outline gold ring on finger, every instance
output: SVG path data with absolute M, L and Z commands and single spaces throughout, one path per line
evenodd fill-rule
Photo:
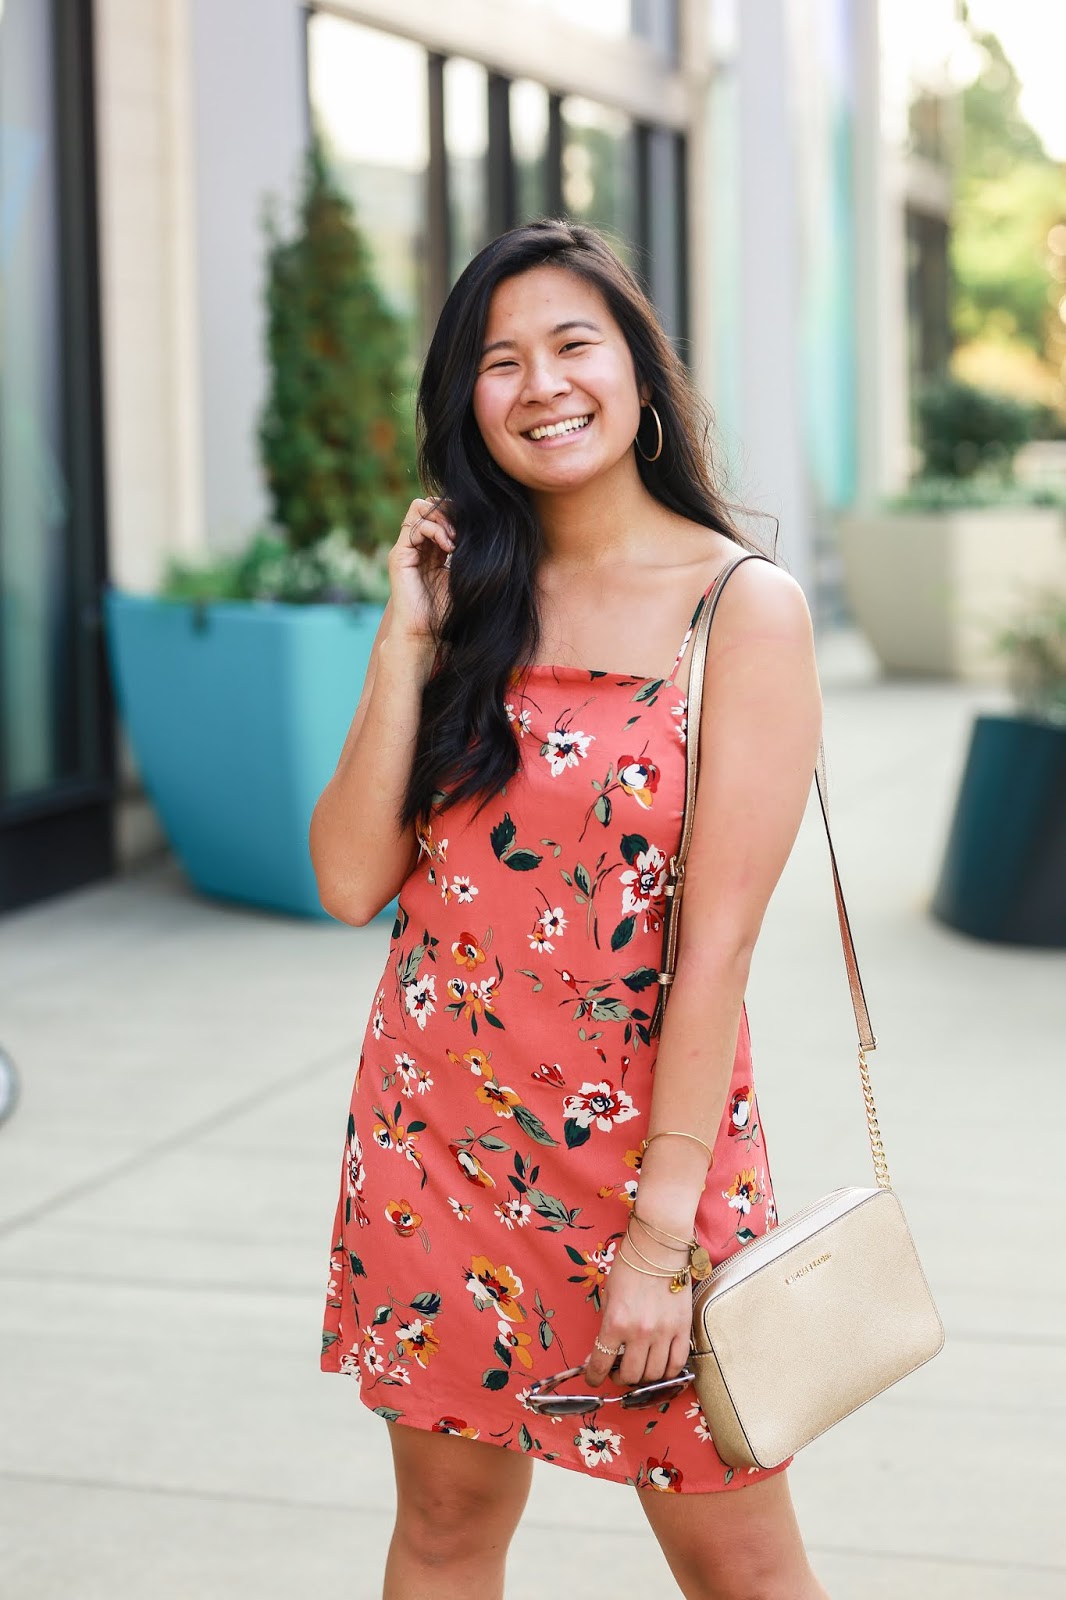
M 597 1336 L 594 1340 L 594 1347 L 602 1353 L 610 1357 L 617 1355 L 622 1347 L 607 1347 Z

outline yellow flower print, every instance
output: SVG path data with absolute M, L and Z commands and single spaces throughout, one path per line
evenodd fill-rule
M 421 1227 L 423 1219 L 406 1200 L 392 1200 L 385 1206 L 385 1215 L 395 1228 L 400 1237 L 410 1237 Z
M 508 1118 L 513 1116 L 514 1107 L 523 1105 L 522 1099 L 511 1088 L 499 1085 L 495 1080 L 481 1082 L 476 1091 L 477 1098 L 483 1103 L 492 1107 L 498 1116 Z
M 745 1215 L 751 1211 L 752 1205 L 760 1202 L 763 1197 L 758 1190 L 755 1168 L 744 1170 L 738 1173 L 733 1183 L 727 1190 L 722 1192 L 730 1207 Z
M 423 1369 L 427 1369 L 430 1358 L 440 1349 L 439 1340 L 434 1330 L 432 1321 L 415 1318 L 410 1323 L 400 1327 L 397 1331 L 397 1355 L 401 1360 L 410 1354 Z
M 446 1053 L 451 1061 L 456 1065 L 465 1065 L 473 1074 L 489 1079 L 495 1076 L 491 1063 L 491 1052 L 481 1050 L 475 1047 L 465 1052 L 461 1055 L 449 1048 Z
M 637 800 L 640 805 L 646 809 L 651 809 L 654 794 L 657 789 L 659 780 L 659 770 L 655 764 L 642 758 L 623 754 L 618 761 L 617 781 L 625 794 Z
M 519 1302 L 524 1286 L 522 1280 L 506 1265 L 494 1266 L 486 1255 L 472 1257 L 471 1266 L 464 1273 L 467 1287 L 472 1294 L 478 1311 L 493 1308 L 509 1322 L 523 1322 L 527 1315 Z
M 451 947 L 453 956 L 457 964 L 472 972 L 487 959 L 485 952 L 474 935 L 465 931 L 460 934 L 459 940 L 453 943 Z
M 500 1320 L 498 1326 L 500 1343 L 511 1350 L 514 1359 L 527 1369 L 532 1368 L 533 1362 L 528 1348 L 532 1342 L 532 1336 L 515 1329 L 506 1320 Z

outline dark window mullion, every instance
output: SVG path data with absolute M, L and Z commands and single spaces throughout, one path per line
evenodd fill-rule
M 488 220 L 489 238 L 494 237 L 514 225 L 516 218 L 516 189 L 510 131 L 510 80 L 493 72 L 488 78 Z
M 563 142 L 562 97 L 553 93 L 549 100 L 549 111 L 547 157 L 547 203 L 549 216 L 557 218 L 564 214 L 562 174 Z
M 427 179 L 426 337 L 423 344 L 427 344 L 450 288 L 451 234 L 447 155 L 445 134 L 444 73 L 445 57 L 431 53 L 428 57 L 428 141 L 429 153 Z

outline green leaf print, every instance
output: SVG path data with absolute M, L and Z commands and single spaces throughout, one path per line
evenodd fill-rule
M 512 1357 L 509 1348 L 504 1345 L 498 1337 L 493 1344 L 494 1351 L 507 1368 L 510 1368 L 512 1364 Z
M 639 992 L 653 984 L 659 979 L 656 969 L 649 967 L 641 967 L 622 977 L 621 981 L 632 991 Z
M 530 871 L 539 866 L 543 858 L 532 850 L 515 847 L 516 826 L 509 813 L 505 813 L 503 819 L 493 827 L 490 833 L 490 840 L 493 851 L 497 858 L 506 865 L 517 871 Z
M 491 848 L 498 859 L 502 859 L 504 853 L 513 842 L 516 835 L 516 827 L 509 813 L 505 813 L 503 819 L 492 828 L 490 835 Z
M 519 1443 L 521 1451 L 528 1452 L 533 1449 L 533 1440 L 526 1426 L 522 1424 L 519 1430 Z
M 579 1148 L 591 1139 L 591 1128 L 583 1126 L 576 1119 L 565 1119 L 564 1124 L 564 1132 L 566 1145 L 570 1149 Z
M 539 1341 L 542 1347 L 546 1352 L 550 1347 L 554 1338 L 554 1334 L 549 1322 L 542 1320 L 539 1325 Z
M 373 1407 L 374 1413 L 389 1422 L 399 1422 L 402 1418 L 404 1413 L 400 1410 L 384 1406 Z
M 593 813 L 599 822 L 605 827 L 609 826 L 612 814 L 612 808 L 610 799 L 606 794 L 602 794 L 597 800 L 593 808 Z
M 501 858 L 508 867 L 518 871 L 531 871 L 540 865 L 543 858 L 531 850 L 525 849 L 515 849 L 505 856 Z
M 568 1256 L 577 1266 L 584 1266 L 587 1264 L 585 1258 L 580 1251 L 576 1250 L 573 1246 L 567 1245 L 565 1247 Z
M 621 920 L 616 926 L 612 933 L 610 942 L 612 951 L 617 952 L 630 942 L 633 936 L 636 920 L 635 915 L 629 915 Z
M 625 1021 L 630 1015 L 629 1008 L 619 999 L 610 996 L 592 1001 L 591 1016 L 594 1021 Z
M 568 1207 L 559 1198 L 534 1188 L 526 1188 L 526 1198 L 537 1214 L 556 1225 L 556 1230 L 571 1225 L 571 1214 Z
M 513 1109 L 514 1120 L 528 1138 L 539 1144 L 550 1147 L 556 1147 L 558 1143 L 548 1132 L 541 1120 L 526 1105 L 515 1105 Z
M 505 1026 L 501 1019 L 496 1016 L 493 1012 L 486 1010 L 483 1014 L 483 1019 L 486 1024 L 494 1027 L 505 1032 Z M 472 1031 L 476 1033 L 476 1016 L 471 1016 Z
M 585 895 L 591 894 L 592 890 L 592 886 L 591 877 L 586 867 L 581 863 L 577 863 L 575 867 L 575 881 Z
M 646 702 L 653 701 L 665 680 L 658 679 L 645 682 L 632 698 L 634 702 Z
M 646 853 L 649 847 L 647 839 L 643 836 L 635 833 L 629 833 L 622 836 L 620 843 L 620 849 L 623 856 L 629 866 L 635 866 L 637 855 Z
M 388 1305 L 381 1305 L 376 1308 L 373 1320 L 373 1325 L 375 1326 L 384 1324 L 390 1321 L 393 1314 L 392 1307 Z
M 323 1332 L 322 1337 L 322 1354 L 334 1343 L 338 1341 L 339 1337 L 338 1333 L 328 1332 Z
M 494 1134 L 487 1133 L 481 1135 L 475 1142 L 481 1145 L 485 1150 L 495 1152 L 506 1152 L 511 1148 L 505 1141 Z
M 490 1390 L 501 1390 L 508 1385 L 510 1374 L 506 1368 L 490 1368 L 483 1372 L 482 1379 L 482 1386 Z
M 426 1291 L 418 1294 L 410 1303 L 411 1309 L 433 1318 L 441 1311 L 442 1297 L 440 1292 Z
M 354 1252 L 349 1252 L 349 1259 L 350 1269 L 353 1277 L 363 1277 L 367 1276 L 365 1268 L 360 1258 Z
M 394 923 L 392 933 L 393 940 L 397 940 L 402 936 L 408 925 L 409 921 L 409 916 L 403 906 L 398 902 L 397 913 Z

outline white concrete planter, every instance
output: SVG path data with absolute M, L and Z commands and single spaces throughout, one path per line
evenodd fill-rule
M 837 528 L 846 592 L 855 618 L 888 673 L 996 681 L 1004 679 L 1007 664 L 991 649 L 995 634 L 1025 608 L 1034 590 L 1057 586 L 1066 592 L 1066 518 L 1060 510 L 1033 507 L 1008 507 L 910 514 L 898 512 L 850 513 L 839 518 Z

